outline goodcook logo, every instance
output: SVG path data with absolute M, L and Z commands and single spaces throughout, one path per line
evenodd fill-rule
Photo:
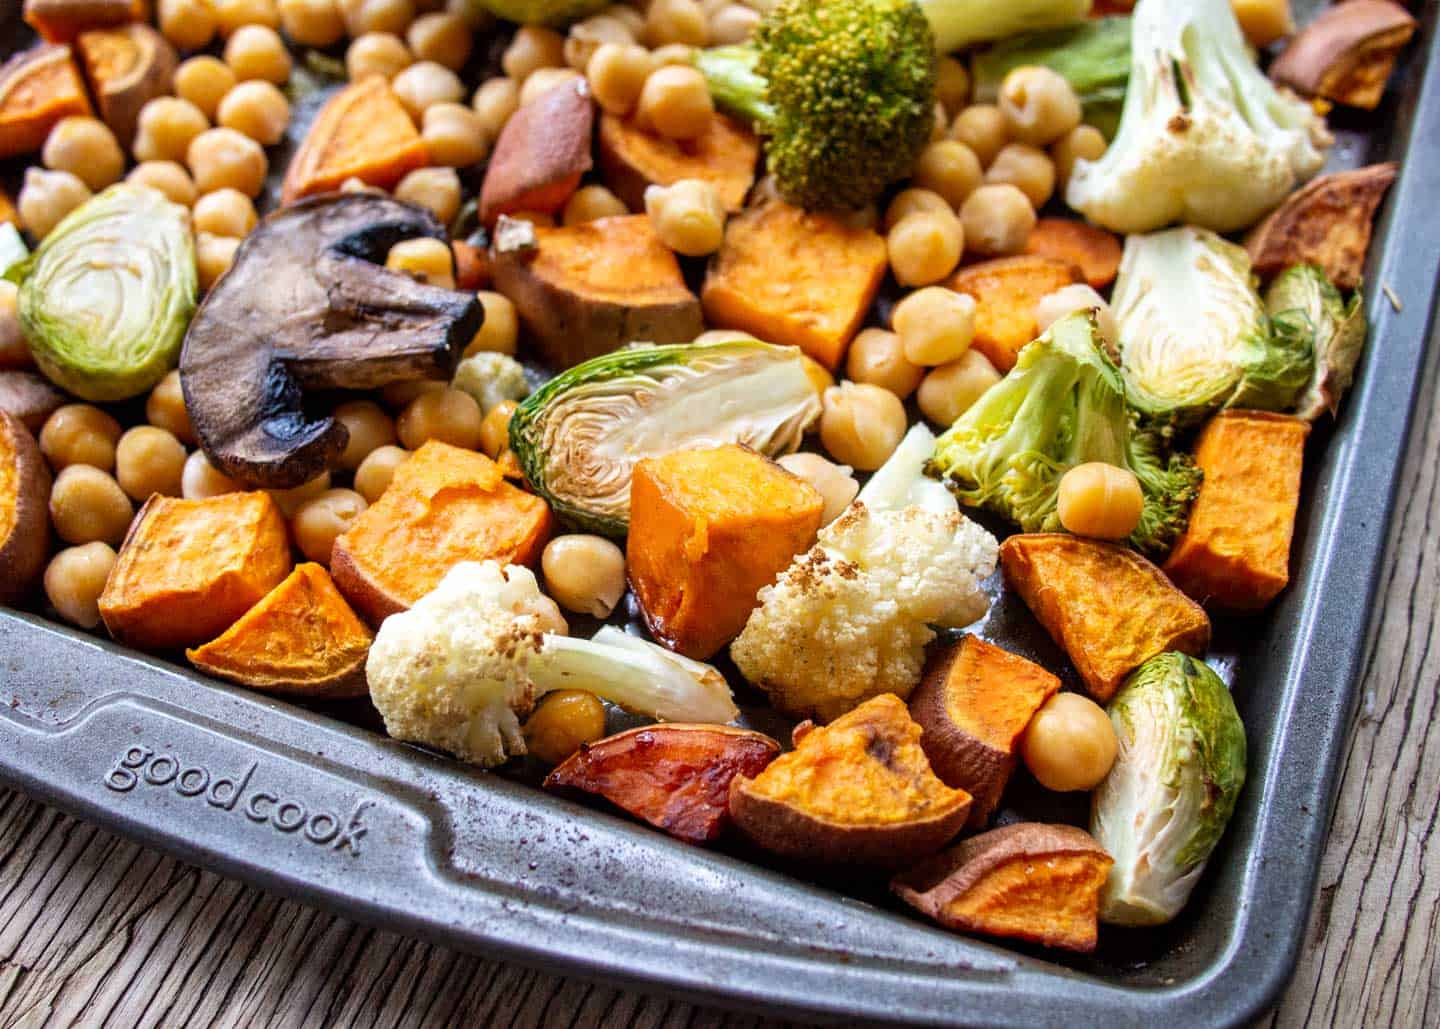
M 375 802 L 361 799 L 352 806 L 347 819 L 330 810 L 317 810 L 297 798 L 271 790 L 251 787 L 261 766 L 254 761 L 239 774 L 215 776 L 207 766 L 183 763 L 178 757 L 137 745 L 124 751 L 103 778 L 104 786 L 122 795 L 142 786 L 173 790 L 178 796 L 200 802 L 220 811 L 240 813 L 249 820 L 283 834 L 297 834 L 317 847 L 358 856 L 367 830 L 364 820 L 365 811 Z

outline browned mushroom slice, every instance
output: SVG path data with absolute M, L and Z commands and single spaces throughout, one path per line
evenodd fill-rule
M 1418 21 L 1400 4 L 1387 0 L 1350 0 L 1330 6 L 1293 39 L 1271 68 L 1271 77 L 1308 95 L 1321 97 L 1347 106 L 1371 110 L 1377 107 L 1399 54 L 1415 32 Z
M 216 284 L 192 321 L 181 356 L 180 371 L 186 406 L 203 449 L 222 472 L 251 487 L 284 489 L 306 482 L 334 465 L 349 438 L 345 428 L 329 416 L 311 417 L 303 408 L 305 389 L 370 389 L 391 383 L 446 377 L 480 326 L 484 311 L 473 296 L 424 284 L 378 265 L 395 242 L 416 237 L 447 238 L 438 220 L 426 210 L 378 195 L 360 193 L 314 197 L 272 214 L 243 243 L 229 272 Z

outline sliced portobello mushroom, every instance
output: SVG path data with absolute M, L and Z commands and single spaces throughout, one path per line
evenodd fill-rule
M 328 415 L 310 416 L 303 407 L 304 392 L 319 389 L 370 389 L 392 383 L 447 377 L 483 320 L 483 309 L 474 296 L 427 285 L 381 266 L 392 244 L 419 236 L 446 240 L 445 229 L 429 211 L 382 196 L 359 193 L 312 197 L 270 215 L 242 244 L 231 268 L 215 285 L 192 321 L 181 353 L 180 372 L 186 406 L 202 448 L 219 470 L 249 487 L 283 489 L 301 485 L 334 466 L 349 437 L 344 427 Z

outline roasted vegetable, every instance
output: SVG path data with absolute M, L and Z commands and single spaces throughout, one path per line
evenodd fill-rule
M 608 0 L 467 0 L 470 6 L 488 12 L 493 15 L 519 24 L 541 23 L 554 26 L 561 26 L 586 17 L 608 6 Z
M 1320 170 L 1330 138 L 1320 117 L 1305 102 L 1278 92 L 1255 65 L 1228 0 L 1141 0 L 1133 19 L 1132 66 L 1119 133 L 1099 162 L 1078 161 L 1067 186 L 1067 203 L 1101 226 L 1123 233 L 1148 233 L 1176 221 L 1226 232 L 1248 227 L 1279 204 L 1290 191 Z
M 468 393 L 476 402 L 484 415 L 505 401 L 522 401 L 531 392 L 523 365 L 512 356 L 494 351 L 480 351 L 462 360 L 456 368 L 452 381 L 452 388 Z
M 972 346 L 1003 374 L 1013 368 L 1021 351 L 1040 334 L 1035 310 L 1040 300 L 1051 293 L 1081 281 L 1081 273 L 1071 260 L 1059 260 L 1052 256 L 1025 255 L 983 261 L 961 268 L 947 284 L 950 288 L 973 297 L 976 302 Z
M 351 84 L 332 96 L 316 116 L 304 141 L 289 162 L 282 189 L 282 202 L 289 204 L 307 196 L 336 190 L 351 177 L 383 189 L 393 188 L 407 173 L 430 163 L 427 148 L 408 113 L 384 77 L 373 74 Z
M 1275 323 L 1293 322 L 1297 331 L 1310 333 L 1315 357 L 1313 374 L 1296 404 L 1295 415 L 1308 421 L 1317 421 L 1327 410 L 1333 417 L 1338 411 L 1339 401 L 1352 382 L 1355 369 L 1366 344 L 1367 325 L 1362 294 L 1357 290 L 1347 304 L 1319 267 L 1303 265 L 1290 268 L 1276 279 L 1265 294 L 1266 309 Z
M 1040 218 L 1026 242 L 1025 254 L 1061 261 L 1078 269 L 1086 283 L 1096 290 L 1102 290 L 1113 284 L 1123 257 L 1122 243 L 1113 234 L 1089 224 L 1071 219 Z
M 52 482 L 50 471 L 35 439 L 19 418 L 0 408 L 0 604 L 13 604 L 22 598 L 39 579 L 49 555 L 50 529 L 48 503 Z
M 479 201 L 479 218 L 484 225 L 492 228 L 500 215 L 521 211 L 548 213 L 558 211 L 575 191 L 583 174 L 593 166 L 591 146 L 596 108 L 584 79 L 561 84 L 523 107 L 506 121 L 489 159 Z
M 1244 728 L 1226 686 L 1207 665 L 1182 653 L 1164 653 L 1147 662 L 1131 676 L 1108 710 L 1121 744 L 1116 764 L 1094 795 L 1090 831 L 1115 861 L 1101 894 L 1100 920 L 1124 926 L 1160 925 L 1174 918 L 1185 904 L 1231 816 L 1246 775 L 1246 742 Z
M 38 373 L 26 370 L 2 370 L 0 374 L 0 412 L 14 415 L 33 433 L 38 433 L 49 415 L 69 401 L 67 395 Z
M 551 503 L 557 514 L 589 531 L 622 537 L 629 525 L 632 472 L 638 461 L 677 450 L 741 443 L 771 457 L 797 450 L 806 429 L 819 417 L 820 406 L 798 351 L 746 339 L 716 343 L 633 348 L 596 358 L 559 375 L 523 401 L 510 422 L 510 441 L 531 486 Z
M 77 39 L 76 48 L 95 95 L 100 114 L 122 147 L 129 148 L 134 140 L 140 110 L 150 99 L 169 94 L 177 63 L 176 51 L 160 32 L 143 23 L 134 23 L 120 27 L 83 32 Z
M 1348 0 L 1327 7 L 1294 38 L 1271 67 L 1271 77 L 1303 93 L 1352 107 L 1375 110 L 1400 54 L 1415 32 L 1419 23 L 1403 6 L 1391 0 Z
M 1133 471 L 1146 497 L 1141 521 L 1130 542 L 1148 553 L 1164 554 L 1183 529 L 1201 476 L 1185 455 L 1163 456 L 1164 437 L 1156 430 L 1134 428 L 1120 373 L 1101 346 L 1093 314 L 1081 313 L 1058 320 L 1045 335 L 1021 351 L 1018 363 L 1005 379 L 987 391 L 938 441 L 930 467 L 948 482 L 962 502 L 994 511 L 1029 532 L 1059 530 L 1057 503 L 1059 483 L 1065 472 L 1076 465 L 1099 461 Z
M 68 42 L 84 31 L 143 20 L 147 13 L 146 0 L 24 0 L 24 19 L 46 40 L 52 42 Z
M 103 191 L 69 214 L 48 234 L 32 256 L 7 270 L 6 277 L 20 284 L 18 313 L 39 368 L 58 385 L 90 401 L 114 401 L 134 396 L 154 386 L 174 366 L 195 306 L 198 287 L 189 212 L 148 187 L 120 184 Z
M 90 115 L 91 107 L 81 76 L 68 46 L 43 44 L 14 54 L 0 68 L 0 159 L 38 151 L 55 124 L 69 115 Z
M 706 131 L 693 140 L 676 141 L 642 125 L 637 117 L 623 119 L 608 113 L 601 116 L 598 137 L 598 161 L 606 183 L 632 211 L 645 209 L 644 192 L 651 185 L 667 186 L 688 178 L 711 182 L 727 211 L 740 211 L 754 182 L 760 144 L 755 135 L 735 120 L 720 113 L 712 118 Z

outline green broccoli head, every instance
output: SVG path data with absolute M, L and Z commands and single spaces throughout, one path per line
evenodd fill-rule
M 542 23 L 553 26 L 561 26 L 589 16 L 609 6 L 610 0 L 469 0 L 471 5 L 503 19 L 522 24 Z
M 1029 532 L 1061 530 L 1058 514 L 1058 484 L 1066 471 L 1082 463 L 1103 462 L 1133 471 L 1146 497 L 1141 522 L 1130 542 L 1148 555 L 1164 556 L 1185 526 L 1202 475 L 1187 455 L 1165 456 L 1167 440 L 1158 430 L 1139 430 L 1126 400 L 1121 373 L 1101 345 L 1093 314 L 1079 313 L 1056 322 L 1046 334 L 1022 350 L 1014 370 L 976 402 L 938 441 L 929 469 L 943 478 L 963 503 L 993 511 Z

